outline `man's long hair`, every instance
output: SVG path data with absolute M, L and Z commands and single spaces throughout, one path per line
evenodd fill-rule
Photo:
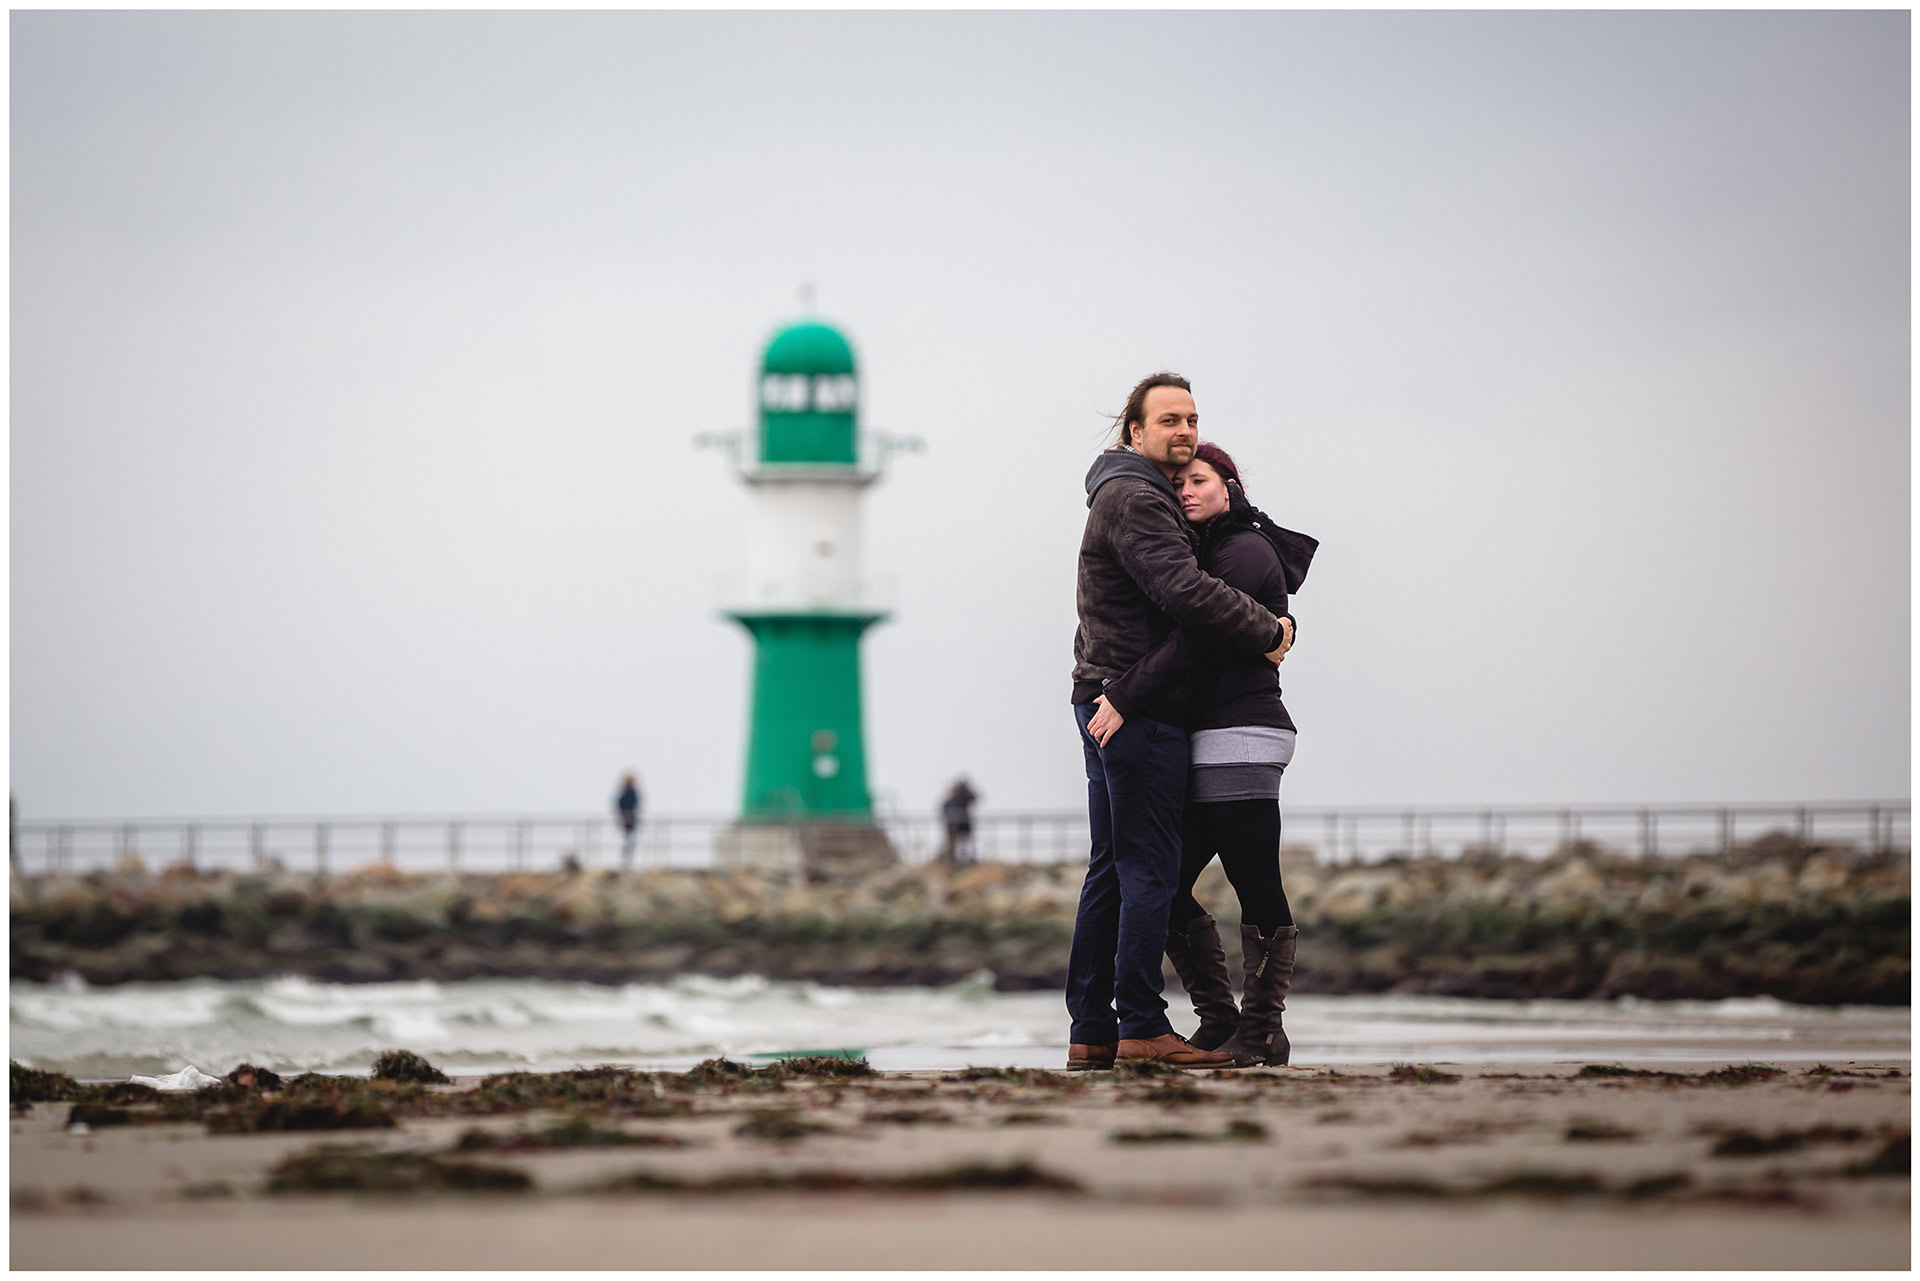
M 1148 376 L 1135 385 L 1122 412 L 1114 418 L 1117 435 L 1115 444 L 1131 444 L 1131 426 L 1144 421 L 1144 400 L 1149 391 L 1158 387 L 1172 387 L 1191 392 L 1191 385 L 1185 377 L 1170 371 L 1161 371 Z

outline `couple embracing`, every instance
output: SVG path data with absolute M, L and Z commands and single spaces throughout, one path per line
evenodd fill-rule
M 1276 669 L 1294 640 L 1287 596 L 1301 586 L 1316 543 L 1279 527 L 1248 502 L 1230 455 L 1201 439 L 1190 383 L 1175 373 L 1158 373 L 1139 382 L 1116 421 L 1119 441 L 1096 459 L 1085 480 L 1089 515 L 1079 554 L 1073 700 L 1087 771 L 1092 844 L 1068 963 L 1069 1071 L 1108 1068 L 1118 1059 L 1212 1068 L 1287 1063 L 1290 1047 L 1281 1023 L 1298 941 L 1279 870 L 1279 783 L 1294 748 L 1294 727 L 1281 701 Z M 1243 994 L 1236 1007 L 1219 930 L 1190 892 L 1203 869 L 1217 855 L 1240 900 Z M 1163 997 L 1162 953 L 1172 961 L 1201 1021 L 1191 1040 L 1172 1031 Z

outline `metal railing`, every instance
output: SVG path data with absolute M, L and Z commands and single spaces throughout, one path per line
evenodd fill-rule
M 152 870 L 179 864 L 205 869 L 343 872 L 379 863 L 410 871 L 496 872 L 553 870 L 570 862 L 581 867 L 704 867 L 712 865 L 715 838 L 736 821 L 730 815 L 648 816 L 628 856 L 612 820 L 590 815 L 535 815 L 104 819 L 16 821 L 10 851 L 14 871 L 81 873 L 118 866 L 135 857 Z M 1323 862 L 1372 862 L 1395 856 L 1457 857 L 1477 851 L 1541 858 L 1576 841 L 1643 856 L 1723 853 L 1776 832 L 1807 844 L 1847 847 L 1861 852 L 1910 851 L 1910 801 L 1899 800 L 1789 805 L 1545 806 L 1507 807 L 1361 807 L 1284 809 L 1283 847 Z M 976 815 L 968 856 L 982 861 L 1024 863 L 1078 862 L 1087 856 L 1090 829 L 1082 809 Z M 939 857 L 947 840 L 938 816 L 888 814 L 878 819 L 904 862 L 920 865 Z

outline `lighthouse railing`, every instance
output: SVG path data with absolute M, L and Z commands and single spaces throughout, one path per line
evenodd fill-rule
M 10 836 L 11 869 L 18 874 L 75 874 L 138 868 L 341 874 L 385 866 L 397 872 L 474 874 L 545 873 L 569 869 L 710 868 L 718 839 L 738 822 L 731 814 L 647 815 L 628 851 L 617 824 L 600 815 L 535 814 L 207 817 L 17 820 Z M 1556 851 L 1589 847 L 1650 857 L 1728 853 L 1768 838 L 1873 853 L 1910 851 L 1910 801 L 1900 799 L 1851 802 L 1580 806 L 1288 807 L 1283 811 L 1283 853 L 1324 862 L 1372 862 L 1399 856 L 1461 857 L 1481 853 L 1544 857 Z M 1091 842 L 1084 810 L 1051 809 L 976 814 L 971 839 L 959 843 L 960 861 L 1048 864 L 1084 862 Z M 937 813 L 889 814 L 877 820 L 902 862 L 914 866 L 941 859 L 949 849 L 945 823 Z

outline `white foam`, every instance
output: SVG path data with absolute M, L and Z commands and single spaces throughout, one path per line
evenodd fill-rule
M 1066 1041 L 1067 1018 L 1058 992 L 998 993 L 983 973 L 946 988 L 839 988 L 747 978 L 684 977 L 666 983 L 611 986 L 530 980 L 332 984 L 297 978 L 227 983 L 208 980 L 100 988 L 15 982 L 10 989 L 12 1054 L 23 1063 L 97 1077 L 171 1073 L 184 1061 L 224 1071 L 246 1060 L 281 1071 L 366 1070 L 384 1049 L 409 1048 L 452 1070 L 491 1064 L 556 1067 L 597 1062 L 693 1062 L 721 1051 L 735 1057 L 808 1048 L 860 1048 L 880 1062 L 919 1062 L 930 1054 L 951 1064 L 1048 1062 Z M 1517 1001 L 1401 996 L 1306 997 L 1291 999 L 1287 1025 L 1298 1062 L 1563 1060 L 1588 1058 L 1779 1059 L 1907 1058 L 1911 1013 L 1903 1007 L 1804 1007 L 1768 998 L 1717 1002 Z M 1188 1003 L 1175 993 L 1170 1013 L 1177 1029 L 1192 1026 Z

